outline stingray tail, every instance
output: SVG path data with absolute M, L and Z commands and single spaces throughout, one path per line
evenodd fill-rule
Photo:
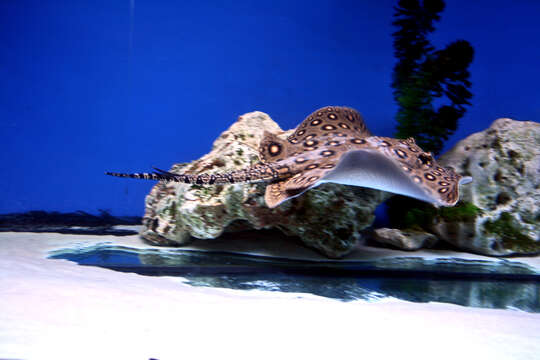
M 111 176 L 128 178 L 143 179 L 148 180 L 171 181 L 179 182 L 183 180 L 184 175 L 174 174 L 160 169 L 154 168 L 158 172 L 148 173 L 125 173 L 107 172 L 104 174 Z
M 214 185 L 221 184 L 247 183 L 273 180 L 277 179 L 281 174 L 269 164 L 258 164 L 250 168 L 219 174 L 177 174 L 154 168 L 157 171 L 150 173 L 127 173 L 105 172 L 106 175 L 119 177 L 140 179 L 164 181 L 172 181 L 189 184 Z

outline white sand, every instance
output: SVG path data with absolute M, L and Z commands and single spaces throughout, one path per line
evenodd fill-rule
M 68 261 L 45 259 L 51 250 L 66 247 L 88 246 L 108 242 L 142 247 L 137 237 L 83 236 L 52 234 L 0 233 L 0 358 L 45 359 L 218 359 L 318 359 L 363 358 L 367 357 L 405 359 L 540 359 L 540 315 L 514 311 L 468 308 L 444 304 L 418 304 L 395 300 L 372 302 L 359 301 L 346 303 L 306 294 L 299 294 L 192 287 L 175 278 L 142 276 L 93 267 L 84 267 Z

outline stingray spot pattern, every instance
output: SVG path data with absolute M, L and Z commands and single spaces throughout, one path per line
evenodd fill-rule
M 347 179 L 345 183 L 357 186 L 364 186 L 414 197 L 437 205 L 454 206 L 460 196 L 458 187 L 461 177 L 453 168 L 440 166 L 430 153 L 425 152 L 417 146 L 413 138 L 400 139 L 372 136 L 359 113 L 352 108 L 337 106 L 327 106 L 314 111 L 303 120 L 284 141 L 276 134 L 265 131 L 258 147 L 260 162 L 249 167 L 227 172 L 208 174 L 178 174 L 157 169 L 152 173 L 105 173 L 112 176 L 203 185 L 222 185 L 243 183 L 266 182 L 265 199 L 268 206 L 272 208 L 293 197 L 299 196 L 304 192 L 321 183 L 337 181 L 342 175 L 341 171 L 349 171 L 342 178 Z M 340 166 L 348 154 L 357 154 L 355 159 L 365 159 L 357 163 L 349 163 L 345 167 Z M 362 168 L 362 161 L 370 161 L 380 166 Z

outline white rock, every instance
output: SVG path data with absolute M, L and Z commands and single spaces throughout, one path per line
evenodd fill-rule
M 437 238 L 432 234 L 426 232 L 411 230 L 404 231 L 399 229 L 382 228 L 374 230 L 374 238 L 380 243 L 388 244 L 403 250 L 416 250 L 422 248 L 428 248 L 432 246 L 437 242 Z
M 463 200 L 473 204 L 482 210 L 482 214 L 470 222 L 450 222 L 440 221 L 432 227 L 438 237 L 466 250 L 492 255 L 527 254 L 540 253 L 540 123 L 503 118 L 497 120 L 486 130 L 472 135 L 461 141 L 452 149 L 439 159 L 442 164 L 454 167 L 458 173 L 472 176 L 473 182 L 461 188 Z

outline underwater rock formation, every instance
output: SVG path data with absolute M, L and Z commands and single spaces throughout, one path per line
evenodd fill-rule
M 474 177 L 473 182 L 462 188 L 462 212 L 467 216 L 455 217 L 451 210 L 446 217 L 438 216 L 432 230 L 439 238 L 469 251 L 490 255 L 531 254 L 540 253 L 540 123 L 526 121 L 516 121 L 505 117 L 497 120 L 485 131 L 473 134 L 456 144 L 457 145 L 439 159 L 441 163 L 455 168 L 458 173 Z M 454 211 L 459 216 L 460 205 Z
M 437 209 L 427 204 L 422 204 L 408 211 L 409 226 L 435 234 L 439 240 L 443 240 L 463 250 L 492 256 L 531 254 L 540 254 L 540 123 L 520 121 L 503 118 L 497 120 L 486 130 L 473 134 L 457 143 L 455 147 L 440 157 L 439 162 L 446 166 L 451 166 L 460 174 L 473 177 L 473 182 L 462 187 L 460 201 L 455 207 L 442 207 Z M 386 239 L 382 242 L 405 249 L 410 249 L 404 242 L 402 232 L 396 229 L 394 233 L 386 232 Z M 381 239 L 374 236 L 375 241 Z
M 179 245 L 188 243 L 192 238 L 205 239 L 215 238 L 228 231 L 277 228 L 287 236 L 297 236 L 308 246 L 332 258 L 342 257 L 352 250 L 360 238 L 359 231 L 370 225 L 374 219 L 374 209 L 390 195 L 380 191 L 334 184 L 324 184 L 272 209 L 266 206 L 264 196 L 266 183 L 258 183 L 207 186 L 174 182 L 160 182 L 155 185 L 146 199 L 146 208 L 141 236 L 151 243 L 161 245 Z M 242 116 L 216 140 L 210 153 L 190 163 L 174 165 L 170 171 L 177 173 L 206 173 L 210 174 L 245 168 L 258 162 L 258 147 L 265 131 L 273 133 L 284 140 L 292 131 L 283 131 L 266 113 L 252 112 Z
M 422 248 L 428 248 L 433 246 L 438 240 L 436 236 L 427 232 L 412 230 L 403 231 L 399 229 L 381 228 L 374 230 L 373 239 L 380 243 L 386 244 L 405 250 L 416 250 Z

